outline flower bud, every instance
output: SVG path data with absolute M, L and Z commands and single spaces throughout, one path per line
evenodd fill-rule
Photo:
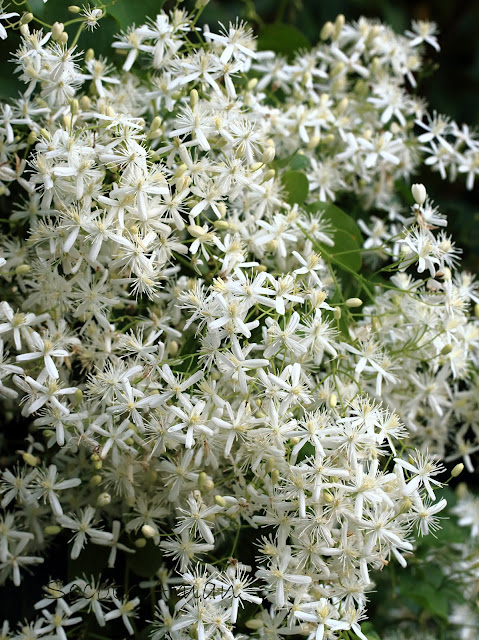
M 245 626 L 249 629 L 254 630 L 258 630 L 264 627 L 264 623 L 262 619 L 256 618 L 257 619 L 252 619 L 245 622 Z
M 275 468 L 275 460 L 273 457 L 269 457 L 266 462 L 265 469 L 266 472 L 269 473 Z
M 354 308 L 362 306 L 363 302 L 361 299 L 357 298 L 348 298 L 345 303 L 347 307 Z
M 323 26 L 320 32 L 320 39 L 323 40 L 327 40 L 332 34 L 334 30 L 334 26 L 332 22 L 331 21 L 327 21 Z
M 335 393 L 331 393 L 328 399 L 328 403 L 331 408 L 335 408 L 336 404 L 337 406 L 338 399 L 337 395 Z
M 30 466 L 35 467 L 40 461 L 39 459 L 32 454 L 25 451 L 22 455 L 24 462 Z
M 341 317 L 342 312 L 340 307 L 336 307 L 333 312 L 334 319 L 339 320 Z
M 168 351 L 171 356 L 175 356 L 178 352 L 179 348 L 178 342 L 174 340 L 173 340 L 169 343 L 168 350 Z
M 247 87 L 248 90 L 253 90 L 256 86 L 258 83 L 258 78 L 253 78 L 248 82 Z
M 109 493 L 105 492 L 99 495 L 96 502 L 99 507 L 103 507 L 109 505 L 111 502 L 112 497 Z
M 452 352 L 453 348 L 453 345 L 451 344 L 446 344 L 442 349 L 440 353 L 440 354 L 444 356 L 447 355 Z
M 58 40 L 60 36 L 64 31 L 64 27 L 63 23 L 57 22 L 56 22 L 52 25 L 51 32 L 52 36 L 51 36 L 53 40 Z
M 63 33 L 62 32 L 58 38 L 58 42 L 63 45 L 64 45 L 67 43 L 68 39 L 68 34 L 65 30 Z
M 152 538 L 156 536 L 158 532 L 151 526 L 146 524 L 142 526 L 141 531 L 145 538 Z
M 273 484 L 276 484 L 278 482 L 280 475 L 280 473 L 278 469 L 273 469 L 273 470 L 271 473 L 271 480 Z
M 21 18 L 20 23 L 22 26 L 28 24 L 34 17 L 33 13 L 29 12 L 25 13 L 24 13 Z
M 99 475 L 93 475 L 90 480 L 90 484 L 93 486 L 98 486 L 102 481 L 102 477 Z
M 262 161 L 264 164 L 268 164 L 274 160 L 275 156 L 275 149 L 274 145 L 268 145 L 264 150 L 262 156 Z
M 138 538 L 134 543 L 136 547 L 140 549 L 145 547 L 147 543 L 147 540 L 144 538 Z
M 30 265 L 24 264 L 23 264 L 16 267 L 15 270 L 16 275 L 25 275 L 30 272 L 31 268 Z
M 29 36 L 29 29 L 28 24 L 22 24 L 20 27 L 20 32 L 22 36 L 27 37 Z
M 463 463 L 459 463 L 452 469 L 451 474 L 451 476 L 454 478 L 460 475 L 464 469 L 464 465 Z
M 75 5 L 71 5 L 69 6 L 68 7 L 68 11 L 74 14 L 76 14 L 80 13 L 81 9 L 79 6 Z
M 80 100 L 80 105 L 83 110 L 89 110 L 91 106 L 91 101 L 89 97 L 87 96 L 82 96 L 82 97 Z
M 226 501 L 224 497 L 218 494 L 219 495 L 216 495 L 214 499 L 217 506 L 219 506 L 223 508 L 227 505 Z
M 198 238 L 204 235 L 205 235 L 206 231 L 200 226 L 195 224 L 192 224 L 187 227 L 188 232 L 194 237 Z
M 48 535 L 56 535 L 62 531 L 62 527 L 58 525 L 49 525 L 44 528 L 44 533 Z
M 424 185 L 420 183 L 416 184 L 413 184 L 411 188 L 412 195 L 416 203 L 420 206 L 424 203 L 427 197 L 426 189 Z
M 35 143 L 38 138 L 38 136 L 36 132 L 35 131 L 31 131 L 28 136 L 27 141 L 28 144 L 31 145 Z
M 274 169 L 269 169 L 271 170 L 266 171 L 263 177 L 263 182 L 266 182 L 270 180 L 274 177 L 276 173 Z
M 193 110 L 196 105 L 197 105 L 199 98 L 198 92 L 196 89 L 192 89 L 190 93 L 190 105 Z
M 230 224 L 227 221 L 220 219 L 213 222 L 213 226 L 218 229 L 222 229 L 224 230 L 230 228 Z

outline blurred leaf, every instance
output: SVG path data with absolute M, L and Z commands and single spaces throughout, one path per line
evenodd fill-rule
M 266 25 L 261 28 L 258 38 L 258 50 L 270 50 L 283 55 L 290 57 L 299 49 L 311 49 L 311 44 L 305 35 L 294 26 L 280 23 Z
M 286 192 L 286 200 L 290 205 L 297 204 L 303 204 L 308 196 L 309 190 L 309 185 L 308 180 L 305 174 L 299 171 L 287 171 L 281 176 L 281 181 Z
M 298 153 L 293 156 L 290 162 L 291 170 L 297 170 L 304 169 L 309 167 L 309 161 L 308 157 L 301 153 Z
M 165 0 L 143 0 L 139 1 L 129 0 L 119 0 L 108 7 L 107 12 L 117 20 L 122 30 L 133 24 L 137 26 L 145 22 L 146 18 L 155 18 L 160 11 L 163 5 Z

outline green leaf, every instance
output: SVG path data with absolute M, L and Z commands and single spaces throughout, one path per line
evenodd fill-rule
M 433 614 L 443 619 L 448 620 L 448 599 L 445 593 L 436 589 L 430 585 L 426 583 L 417 582 L 413 591 L 409 592 L 407 595 L 423 608 L 429 611 Z
M 287 171 L 282 176 L 281 180 L 286 193 L 286 201 L 291 205 L 296 204 L 303 204 L 307 197 L 309 192 L 309 183 L 305 174 L 299 171 Z
M 265 25 L 260 31 L 258 39 L 258 50 L 270 50 L 290 58 L 298 49 L 310 49 L 311 45 L 306 36 L 294 26 L 280 23 L 277 23 L 269 25 Z
M 368 622 L 363 623 L 361 626 L 361 630 L 364 635 L 369 639 L 367 640 L 381 640 L 380 637 L 374 627 L 372 623 L 368 621 Z M 358 637 L 355 633 L 354 637 L 358 639 Z
M 160 11 L 163 5 L 165 0 L 141 0 L 141 2 L 130 0 L 120 0 L 113 4 L 107 7 L 107 12 L 115 18 L 123 30 L 134 23 L 137 26 L 145 22 L 146 18 L 155 18 Z
M 326 247 L 322 244 L 320 250 L 325 257 L 329 258 L 331 262 L 343 268 L 357 272 L 360 270 L 362 263 L 360 247 L 354 238 L 348 233 L 339 229 L 334 230 L 334 247 Z
M 298 153 L 293 156 L 290 162 L 291 170 L 299 170 L 303 169 L 308 168 L 310 164 L 308 157 L 301 153 Z
M 355 220 L 334 204 L 318 201 L 307 206 L 306 210 L 312 213 L 321 212 L 323 219 L 331 224 L 335 229 L 347 232 L 358 244 L 362 244 L 362 237 L 361 232 Z

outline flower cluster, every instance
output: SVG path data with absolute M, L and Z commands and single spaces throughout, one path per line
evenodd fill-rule
M 406 92 L 420 66 L 423 42 L 437 48 L 433 25 L 418 23 L 402 37 L 367 19 L 347 25 L 342 17 L 324 26 L 321 45 L 289 62 L 257 48 L 251 28 L 238 22 L 216 32 L 195 27 L 195 17 L 177 9 L 119 35 L 112 47 L 125 55 L 121 71 L 91 50 L 81 54 L 57 24 L 47 33 L 23 26 L 14 64 L 27 88 L 17 100 L 0 106 L 0 188 L 12 203 L 10 221 L 15 232 L 1 239 L 3 296 L 0 306 L 0 390 L 7 411 L 32 425 L 25 449 L 1 477 L 0 578 L 20 586 L 25 569 L 43 562 L 50 538 L 63 539 L 73 561 L 96 545 L 109 548 L 106 570 L 151 548 L 158 550 L 146 587 L 161 586 L 151 638 L 183 640 L 192 628 L 199 639 L 269 638 L 292 633 L 331 640 L 350 630 L 364 640 L 360 625 L 376 571 L 394 561 L 405 567 L 416 537 L 435 531 L 446 500 L 436 497 L 444 457 L 462 457 L 469 471 L 478 446 L 476 381 L 479 327 L 471 308 L 479 299 L 473 277 L 457 270 L 459 251 L 445 232 L 446 218 L 430 203 L 423 185 L 413 185 L 414 206 L 408 209 L 395 191 L 395 180 L 408 179 L 422 161 L 444 174 L 467 173 L 467 187 L 473 187 L 478 145 L 468 130 L 427 112 L 423 102 Z M 73 602 L 64 599 L 65 587 L 37 604 L 41 616 L 8 638 L 65 638 L 64 627 L 80 623 L 79 611 L 91 612 L 100 626 L 120 617 L 129 635 L 141 600 L 77 577 Z M 341 193 L 354 194 L 365 212 L 358 224 L 342 212 L 339 224 L 330 203 Z M 361 253 L 388 264 L 392 277 L 376 280 L 361 270 Z M 85 20 L 92 29 L 101 15 L 85 10 Z M 360 314 L 361 291 L 371 299 Z M 76 593 L 81 585 L 89 588 L 89 597 Z

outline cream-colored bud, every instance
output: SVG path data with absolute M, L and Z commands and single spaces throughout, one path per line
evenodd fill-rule
M 280 476 L 280 473 L 278 469 L 273 469 L 271 473 L 271 480 L 273 484 L 277 484 L 278 481 Z
M 412 195 L 416 203 L 420 206 L 426 201 L 427 195 L 426 189 L 424 185 L 420 183 L 412 185 L 411 189 Z
M 248 82 L 247 87 L 248 90 L 253 90 L 256 86 L 258 83 L 258 78 L 253 78 Z
M 140 549 L 145 547 L 147 543 L 147 540 L 144 538 L 137 538 L 139 539 L 135 540 L 135 546 Z
M 337 106 L 337 112 L 340 114 L 344 112 L 347 108 L 349 103 L 349 99 L 347 97 L 343 97 Z
M 264 623 L 262 619 L 259 619 L 255 618 L 257 619 L 252 619 L 245 622 L 245 626 L 249 629 L 254 630 L 258 630 L 264 627 Z
M 249 167 L 252 172 L 254 172 L 260 169 L 263 165 L 263 163 L 261 162 L 255 162 Z
M 223 508 L 226 507 L 226 501 L 223 496 L 219 495 L 216 495 L 214 499 L 216 504 L 221 507 Z
M 178 342 L 174 340 L 173 340 L 169 343 L 168 348 L 169 353 L 171 356 L 175 356 L 178 352 L 179 348 Z
M 64 27 L 63 23 L 57 22 L 56 22 L 52 25 L 51 32 L 52 36 L 51 36 L 53 40 L 57 40 L 64 31 Z
M 67 43 L 68 39 L 68 34 L 65 30 L 63 33 L 61 33 L 57 40 L 60 44 L 64 45 Z
M 62 118 L 62 122 L 64 129 L 70 129 L 72 121 L 72 119 L 71 115 L 65 114 Z
M 29 29 L 28 24 L 22 24 L 20 27 L 20 32 L 23 37 L 28 37 L 30 33 Z
M 338 398 L 336 394 L 334 393 L 329 394 L 328 403 L 331 408 L 335 408 L 337 404 L 338 400 Z
M 323 40 L 329 39 L 334 30 L 334 26 L 332 22 L 328 20 L 323 26 L 320 32 L 320 39 Z
M 28 144 L 31 145 L 35 143 L 37 141 L 38 137 L 36 131 L 31 131 L 28 136 L 27 141 Z
M 49 525 L 45 527 L 44 528 L 44 533 L 48 535 L 56 535 L 62 531 L 62 527 L 58 525 Z
M 24 264 L 20 265 L 15 268 L 15 273 L 18 275 L 24 275 L 28 274 L 31 270 L 31 269 L 30 265 Z
M 95 58 L 95 54 L 94 49 L 90 48 L 86 51 L 85 56 L 85 61 L 88 62 L 94 59 Z
M 90 484 L 93 486 L 98 486 L 102 481 L 102 477 L 99 475 L 94 475 L 90 480 Z
M 194 224 L 190 224 L 192 225 L 188 225 L 187 229 L 191 236 L 196 237 L 194 238 L 199 238 L 203 236 L 207 233 L 201 226 Z
M 340 307 L 335 307 L 334 312 L 333 310 L 333 315 L 336 320 L 338 320 L 341 318 L 342 312 Z
M 89 110 L 91 106 L 91 101 L 89 97 L 87 96 L 82 96 L 82 97 L 80 100 L 80 105 L 83 110 Z
M 157 531 L 150 525 L 145 524 L 141 527 L 141 531 L 145 538 L 152 538 L 156 536 L 157 535 Z
M 68 11 L 74 14 L 76 14 L 80 13 L 81 9 L 79 6 L 75 5 L 71 5 L 69 6 L 68 7 Z
M 262 156 L 262 161 L 264 164 L 268 164 L 274 160 L 275 156 L 275 147 L 273 146 L 267 146 L 264 150 Z
M 153 131 L 158 129 L 161 125 L 162 124 L 162 120 L 160 116 L 155 116 L 152 121 L 150 129 L 151 130 Z
M 464 465 L 463 463 L 459 463 L 452 469 L 451 474 L 451 476 L 455 478 L 456 477 L 457 477 L 461 474 L 464 469 Z
M 271 170 L 266 171 L 263 177 L 263 181 L 266 182 L 274 178 L 276 173 L 274 169 L 269 169 Z
M 451 344 L 446 344 L 442 349 L 440 353 L 440 354 L 444 356 L 447 355 L 451 353 L 453 349 L 453 345 Z
M 345 303 L 348 307 L 353 308 L 354 308 L 362 306 L 363 302 L 361 299 L 357 298 L 348 298 Z
M 220 219 L 219 220 L 215 220 L 213 223 L 213 226 L 218 229 L 222 229 L 224 230 L 229 228 L 231 226 L 230 225 L 227 221 Z
M 24 462 L 30 466 L 34 467 L 37 466 L 40 461 L 37 457 L 30 453 L 26 452 L 25 451 L 22 455 Z
M 273 457 L 269 457 L 266 462 L 265 469 L 266 472 L 269 473 L 275 468 L 275 460 Z
M 107 106 L 105 112 L 108 117 L 115 117 L 116 114 L 115 111 L 111 105 Z
M 298 437 L 291 437 L 289 441 L 293 446 L 297 445 L 300 441 L 300 438 Z
M 99 471 L 102 467 L 103 463 L 101 459 L 100 460 L 94 461 L 93 464 L 93 468 L 97 471 Z
M 476 318 L 479 318 L 479 303 L 476 303 L 474 306 L 474 314 Z
M 400 504 L 399 513 L 403 514 L 409 512 L 412 506 L 412 500 L 408 497 L 404 497 Z
M 29 23 L 34 17 L 33 13 L 29 12 L 28 12 L 22 15 L 20 22 L 21 25 L 25 25 Z
M 199 99 L 199 95 L 197 90 L 196 89 L 192 89 L 190 93 L 190 105 L 193 110 L 196 105 L 197 105 Z
M 106 492 L 104 492 L 100 494 L 99 495 L 96 502 L 98 506 L 103 507 L 109 505 L 111 502 L 112 498 L 110 494 Z
M 331 493 L 324 491 L 323 494 L 324 501 L 329 504 L 333 502 L 334 499 Z
M 218 202 L 217 204 L 217 208 L 222 217 L 226 215 L 227 210 L 226 206 L 224 202 Z
M 70 110 L 72 115 L 76 115 L 79 111 L 79 102 L 76 98 L 74 99 L 73 99 L 70 105 Z
M 312 150 L 316 148 L 320 142 L 321 139 L 319 135 L 315 135 L 311 137 L 307 144 L 307 148 L 310 150 Z

